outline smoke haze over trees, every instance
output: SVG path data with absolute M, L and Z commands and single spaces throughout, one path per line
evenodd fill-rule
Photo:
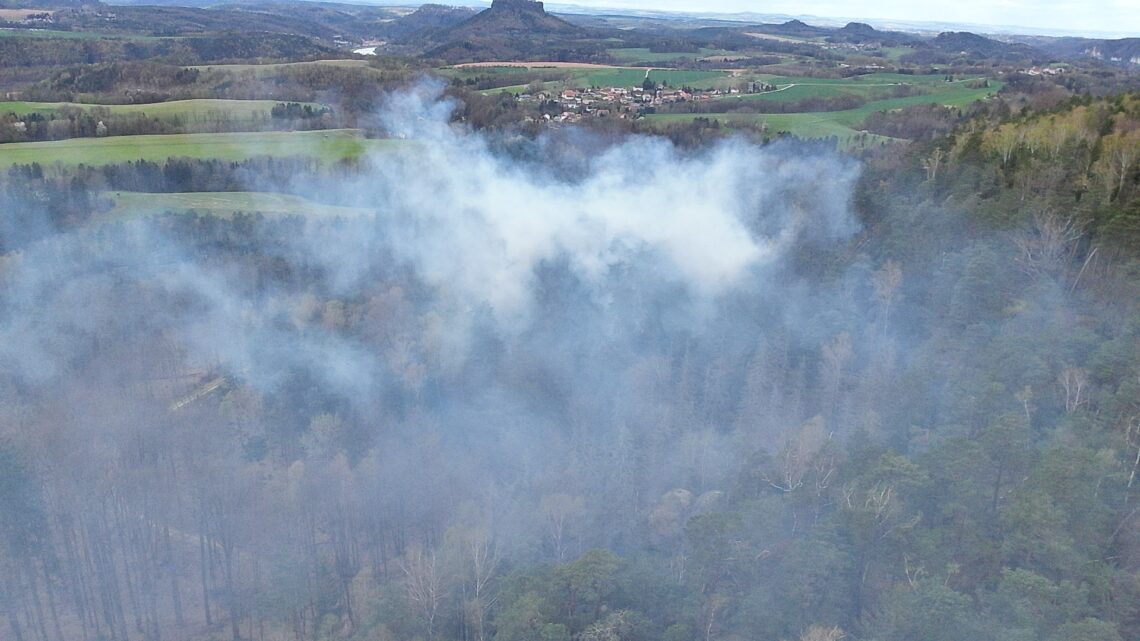
M 1089 106 L 1051 153 L 1085 159 L 1085 175 L 1051 175 L 1030 119 L 865 164 L 816 146 L 730 140 L 689 152 L 648 136 L 613 141 L 572 129 L 525 141 L 470 132 L 451 122 L 456 105 L 429 84 L 390 97 L 379 120 L 404 147 L 329 170 L 287 162 L 133 164 L 61 178 L 38 166 L 12 169 L 5 179 L 0 292 L 0 636 L 20 641 L 206 639 L 640 640 L 793 639 L 1122 641 L 1140 634 L 1140 543 L 1135 476 L 1140 455 L 1140 324 L 1135 246 L 1110 241 L 1136 231 L 1137 176 L 1124 125 L 1130 105 L 1106 115 Z M 367 211 L 339 218 L 170 215 L 116 219 L 70 215 L 132 180 L 157 192 L 206 181 L 313 195 Z M 1099 143 L 1080 127 L 1098 116 Z M 1023 219 L 1002 218 L 1017 197 Z

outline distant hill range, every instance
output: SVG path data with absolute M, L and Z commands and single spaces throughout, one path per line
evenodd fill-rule
M 575 36 L 582 34 L 583 29 L 545 12 L 544 3 L 532 0 L 494 0 L 490 8 L 457 25 L 447 34 L 449 38 L 455 39 L 503 36 L 563 35 Z
M 49 19 L 54 29 L 183 37 L 240 30 L 244 33 L 279 34 L 313 39 L 320 49 L 343 50 L 361 42 L 382 42 L 382 52 L 400 55 L 424 55 L 450 63 L 496 60 L 544 60 L 590 62 L 614 62 L 606 50 L 623 48 L 695 53 L 708 49 L 768 54 L 835 57 L 825 50 L 895 48 L 894 59 L 905 65 L 972 65 L 998 62 L 1011 65 L 1031 65 L 1085 59 L 1126 67 L 1140 67 L 1140 37 L 1114 40 L 1067 37 L 1027 36 L 988 37 L 969 32 L 947 31 L 932 37 L 879 29 L 863 22 L 851 22 L 840 28 L 811 25 L 796 19 L 778 23 L 752 24 L 730 20 L 671 18 L 646 19 L 616 13 L 556 16 L 547 12 L 543 3 L 530 0 L 494 0 L 487 10 L 427 3 L 414 10 L 407 7 L 315 1 L 273 0 L 116 0 L 114 5 L 91 0 L 0 0 L 0 8 L 41 8 L 55 11 Z M 17 16 L 9 26 L 41 29 L 43 24 L 20 24 Z
M 1111 40 L 1070 37 L 1061 38 L 1026 36 L 1016 38 L 1017 41 L 1030 45 L 1063 59 L 1089 58 L 1116 65 L 1127 66 L 1140 66 L 1140 38 L 1128 38 Z
M 0 0 L 0 9 L 42 9 L 51 10 L 80 7 L 86 5 L 90 5 L 99 4 L 98 0 Z
M 996 40 L 968 32 L 946 32 L 938 34 L 933 40 L 929 42 L 930 46 L 940 52 L 951 55 L 955 54 L 978 57 L 1000 59 L 1023 58 L 1031 59 L 1040 57 L 1042 52 L 1031 46 L 1021 43 L 1009 43 Z
M 787 22 L 778 24 L 761 24 L 754 27 L 750 27 L 751 30 L 760 33 L 790 37 L 807 38 L 823 37 L 832 34 L 835 30 L 809 25 L 799 20 L 791 20 Z
M 458 7 L 435 4 L 425 4 L 412 13 L 388 23 L 382 30 L 381 36 L 393 42 L 400 43 L 409 43 L 417 39 L 455 27 L 476 15 L 477 10 L 467 7 Z
M 879 44 L 885 46 L 896 46 L 915 45 L 921 41 L 918 37 L 905 33 L 889 31 L 880 31 L 865 23 L 852 22 L 837 30 L 829 30 L 828 41 L 833 42 L 841 42 L 855 44 Z
M 596 55 L 603 49 L 599 34 L 547 13 L 542 2 L 530 0 L 493 0 L 491 7 L 451 27 L 427 34 L 433 45 L 426 54 L 453 62 L 483 59 L 578 59 Z

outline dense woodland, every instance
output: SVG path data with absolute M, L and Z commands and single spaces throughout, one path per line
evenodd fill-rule
M 552 17 L 520 1 L 499 1 L 498 23 L 467 10 L 429 6 L 404 16 L 385 8 L 317 3 L 162 9 L 62 2 L 51 33 L 0 37 L 0 87 L 27 101 L 83 103 L 42 112 L 0 113 L 0 143 L 143 134 L 355 128 L 365 137 L 418 137 L 398 150 L 343 158 L 171 159 L 95 165 L 17 163 L 0 171 L 0 640 L 37 641 L 1126 641 L 1140 638 L 1140 88 L 1134 69 L 1083 58 L 1056 75 L 1027 72 L 1059 47 L 1079 53 L 1096 41 L 1033 39 L 1034 47 L 954 32 L 924 39 L 857 24 L 829 30 L 800 23 L 735 27 L 697 22 L 629 29 L 615 16 Z M 843 153 L 840 139 L 801 140 L 721 114 L 827 112 L 865 105 L 853 95 L 782 102 L 721 100 L 662 108 L 700 117 L 668 124 L 600 117 L 575 128 L 544 125 L 558 102 L 523 102 L 497 88 L 558 82 L 571 76 L 562 69 L 475 72 L 417 85 L 445 62 L 503 57 L 612 63 L 615 44 L 658 52 L 740 51 L 717 62 L 688 57 L 661 64 L 690 69 L 765 67 L 765 74 L 837 79 L 876 71 L 1001 79 L 999 94 L 964 108 L 922 103 L 872 114 L 858 126 L 869 143 Z M 249 192 L 293 195 L 357 212 L 338 216 L 121 212 L 117 196 Z M 273 100 L 263 118 L 191 118 L 117 113 L 112 107 L 202 98 Z M 385 55 L 341 65 L 209 66 L 345 58 L 343 35 L 389 38 Z M 923 89 L 899 83 L 865 99 L 906 98 Z M 731 279 L 724 265 L 760 249 Z
M 101 221 L 97 194 L 106 190 L 221 191 L 252 182 L 324 189 L 371 170 L 363 165 L 332 168 L 275 161 L 138 163 L 65 173 L 35 166 L 14 167 L 4 177 L 4 349 L 0 497 L 4 515 L 0 599 L 11 639 L 96 639 L 794 639 L 1115 641 L 1140 635 L 1140 526 L 1136 480 L 1140 455 L 1140 156 L 1140 99 L 1122 96 L 1105 100 L 1075 99 L 1041 112 L 977 114 L 945 136 L 866 157 L 852 200 L 862 233 L 845 242 L 802 235 L 784 263 L 754 276 L 762 284 L 728 296 L 697 326 L 683 320 L 674 288 L 615 273 L 612 286 L 645 292 L 602 307 L 567 263 L 546 263 L 535 275 L 535 322 L 521 333 L 477 312 L 463 347 L 440 335 L 440 291 L 379 246 L 365 249 L 364 276 L 346 287 L 327 256 L 310 248 L 376 232 L 366 221 L 169 215 L 143 221 Z M 215 334 L 205 346 L 189 339 L 184 326 L 213 304 L 170 284 L 181 254 L 206 273 L 221 273 L 245 311 L 235 331 L 258 336 L 258 353 L 245 353 Z M 565 157 L 560 179 L 575 180 L 584 150 L 614 141 L 569 138 L 496 146 L 524 164 Z M 305 352 L 346 345 L 370 357 L 365 369 L 329 376 Z M 814 196 L 792 190 L 786 198 L 812 206 Z M 790 157 L 821 153 L 781 146 Z

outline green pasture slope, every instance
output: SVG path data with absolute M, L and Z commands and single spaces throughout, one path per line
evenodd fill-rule
M 225 72 L 238 74 L 251 73 L 259 78 L 273 77 L 286 70 L 313 67 L 369 68 L 370 60 L 360 59 L 330 59 L 301 62 L 254 64 L 221 64 L 188 66 L 187 69 L 192 69 L 204 72 Z
M 695 71 L 664 69 L 652 69 L 649 74 L 649 79 L 655 82 L 664 83 L 672 87 L 680 87 L 684 86 L 704 89 L 716 87 L 722 81 L 730 77 L 728 73 L 723 71 Z
M 834 137 L 842 143 L 845 148 L 851 146 L 855 140 L 865 139 L 869 142 L 897 142 L 896 139 L 866 133 L 843 124 L 830 113 L 755 114 L 663 114 L 646 116 L 646 120 L 652 124 L 662 126 L 674 123 L 690 122 L 695 118 L 702 117 L 717 121 L 730 128 L 736 125 L 764 125 L 773 133 L 783 133 L 806 139 L 814 139 Z
M 1002 82 L 990 80 L 990 87 L 976 88 L 968 86 L 967 81 L 947 83 L 934 87 L 931 93 L 920 95 L 872 101 L 858 108 L 844 111 L 779 114 L 728 113 L 710 114 L 661 114 L 646 116 L 647 122 L 665 125 L 678 122 L 687 122 L 699 117 L 717 120 L 727 125 L 738 124 L 766 124 L 771 131 L 788 133 L 802 138 L 824 138 L 833 136 L 843 140 L 866 136 L 860 129 L 865 120 L 873 113 L 922 104 L 939 104 L 954 107 L 965 107 L 992 94 L 1001 88 Z
M 738 55 L 739 52 L 715 49 L 702 48 L 697 52 L 653 52 L 646 48 L 618 48 L 606 50 L 608 54 L 618 61 L 629 63 L 645 62 L 650 63 L 664 63 L 684 59 L 696 59 L 715 56 L 729 56 Z
M 400 143 L 389 140 L 365 140 L 358 130 L 321 130 L 321 131 L 161 135 L 151 135 L 96 138 L 83 138 L 46 142 L 0 144 L 0 167 L 22 164 L 38 163 L 47 166 L 57 163 L 68 165 L 82 164 L 95 166 L 134 161 L 160 162 L 175 157 L 239 161 L 259 156 L 292 157 L 313 157 L 323 162 L 332 162 L 357 157 L 372 149 L 383 149 Z
M 108 220 L 168 213 L 179 213 L 192 212 L 226 218 L 238 213 L 288 216 L 293 215 L 331 217 L 352 217 L 370 214 L 372 210 L 323 204 L 294 195 L 264 192 L 209 192 L 175 193 L 107 192 L 102 195 L 114 203 L 113 208 L 104 215 Z
M 595 87 L 631 87 L 643 85 L 648 70 L 636 68 L 612 67 L 614 68 L 590 69 L 582 69 L 576 70 L 570 85 L 582 88 Z
M 245 120 L 265 120 L 271 118 L 271 109 L 282 101 L 266 100 L 192 99 L 146 104 L 106 105 L 89 103 L 35 102 L 18 101 L 0 102 L 0 114 L 13 113 L 20 116 L 32 113 L 48 113 L 68 107 L 90 110 L 98 108 L 106 109 L 113 114 L 142 114 L 152 118 L 165 120 L 200 121 L 222 120 L 226 121 Z M 322 105 L 311 104 L 316 109 Z

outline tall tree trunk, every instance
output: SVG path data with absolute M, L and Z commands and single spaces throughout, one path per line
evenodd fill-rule
M 170 530 L 169 526 L 164 526 L 164 548 L 166 564 L 169 573 L 171 584 L 171 592 L 176 624 L 180 630 L 185 627 L 179 584 L 179 578 L 171 541 Z
M 207 626 L 212 626 L 212 621 L 210 604 L 209 583 L 209 576 L 207 554 L 207 547 L 204 522 L 200 522 L 199 542 L 200 562 L 201 583 L 203 599 L 203 608 L 205 616 L 205 622 Z
M 131 559 L 132 547 L 130 543 L 130 537 L 123 510 L 122 500 L 120 498 L 114 509 L 116 525 L 115 529 L 118 533 L 122 559 L 123 579 L 125 584 L 128 602 L 135 628 L 138 632 L 143 633 L 145 629 L 134 580 L 132 576 L 132 566 Z
M 60 641 L 66 641 L 62 632 L 54 591 L 53 583 L 51 577 L 48 573 L 47 568 L 43 566 L 43 573 L 45 584 L 45 590 L 54 631 L 57 639 Z
M 240 641 L 239 612 L 236 593 L 233 576 L 233 543 L 230 541 L 224 541 L 223 546 L 224 578 L 226 586 L 226 595 L 233 641 Z

